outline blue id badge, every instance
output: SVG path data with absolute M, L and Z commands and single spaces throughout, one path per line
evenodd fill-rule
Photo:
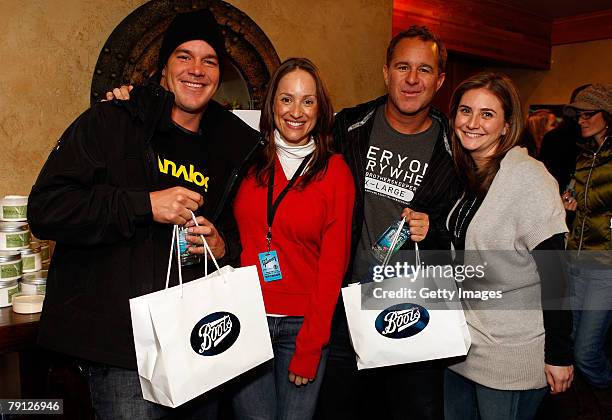
M 280 280 L 282 279 L 282 275 L 276 251 L 272 250 L 271 251 L 259 253 L 258 256 L 262 273 L 264 278 L 264 282 L 270 282 Z

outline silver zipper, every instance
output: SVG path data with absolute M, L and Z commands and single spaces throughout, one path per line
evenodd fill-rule
M 585 186 L 584 196 L 585 210 L 586 211 L 588 207 L 587 204 L 587 200 L 589 185 L 591 179 L 592 173 L 593 168 L 598 154 L 605 143 L 609 137 L 606 137 L 597 150 L 594 154 L 589 172 Z M 583 215 L 583 219 L 581 228 L 580 239 L 578 249 L 578 255 L 580 255 L 581 248 L 583 243 L 583 236 L 586 219 L 586 215 Z

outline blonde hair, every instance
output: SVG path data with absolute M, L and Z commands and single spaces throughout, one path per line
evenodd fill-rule
M 526 127 L 535 142 L 535 155 L 538 156 L 544 135 L 553 128 L 555 127 L 556 119 L 555 115 L 550 111 L 546 109 L 540 109 L 530 114 L 527 118 Z

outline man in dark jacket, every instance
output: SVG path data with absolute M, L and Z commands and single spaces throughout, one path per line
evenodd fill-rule
M 455 174 L 447 136 L 449 129 L 446 117 L 431 107 L 431 102 L 444 80 L 446 51 L 439 39 L 426 28 L 414 26 L 392 38 L 388 48 L 384 75 L 388 95 L 343 111 L 336 116 L 334 138 L 337 148 L 344 156 L 353 173 L 357 190 L 353 222 L 351 264 L 343 284 L 367 281 L 372 258 L 372 248 L 387 228 L 403 216 L 410 227 L 411 243 L 418 241 L 422 250 L 450 250 L 450 237 L 445 226 L 446 216 L 462 189 Z M 327 367 L 320 394 L 319 417 L 329 419 L 381 418 L 404 419 L 443 419 L 443 366 L 436 363 L 421 363 L 380 368 L 357 375 L 355 356 L 350 344 L 343 304 L 341 298 L 334 316 Z
M 204 396 L 182 406 L 179 412 L 143 400 L 139 384 L 128 299 L 164 289 L 173 225 L 190 226 L 191 232 L 205 235 L 215 257 L 225 263 L 237 261 L 240 251 L 237 229 L 229 201 L 239 172 L 257 144 L 257 133 L 212 100 L 219 84 L 224 45 L 223 37 L 212 15 L 206 10 L 176 16 L 167 30 L 159 54 L 160 86 L 152 83 L 133 90 L 130 101 L 116 101 L 97 104 L 83 114 L 67 129 L 48 158 L 30 194 L 28 212 L 31 229 L 37 237 L 57 242 L 49 273 L 46 298 L 39 329 L 39 344 L 51 350 L 74 357 L 78 361 L 90 385 L 93 406 L 99 419 L 141 419 L 175 415 L 179 418 L 216 418 L 216 398 Z M 197 253 L 203 254 L 202 242 L 196 236 L 186 235 L 191 245 L 184 257 L 183 277 L 186 282 L 204 275 Z M 200 227 L 191 226 L 192 211 L 197 215 Z M 177 278 L 174 265 L 172 277 Z

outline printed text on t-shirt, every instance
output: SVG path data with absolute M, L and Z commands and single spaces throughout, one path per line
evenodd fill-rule
M 158 156 L 158 166 L 161 173 L 178 178 L 182 178 L 186 181 L 194 184 L 200 187 L 203 187 L 205 192 L 208 191 L 208 187 L 209 177 L 203 175 L 200 171 L 196 171 L 193 164 L 189 164 L 189 169 L 187 169 L 186 165 L 180 165 L 167 159 L 162 159 Z
M 365 190 L 371 193 L 389 198 L 395 201 L 406 204 L 410 202 L 414 196 L 414 192 L 420 185 L 429 163 L 424 163 L 417 159 L 413 159 L 376 146 L 370 146 L 366 156 Z

